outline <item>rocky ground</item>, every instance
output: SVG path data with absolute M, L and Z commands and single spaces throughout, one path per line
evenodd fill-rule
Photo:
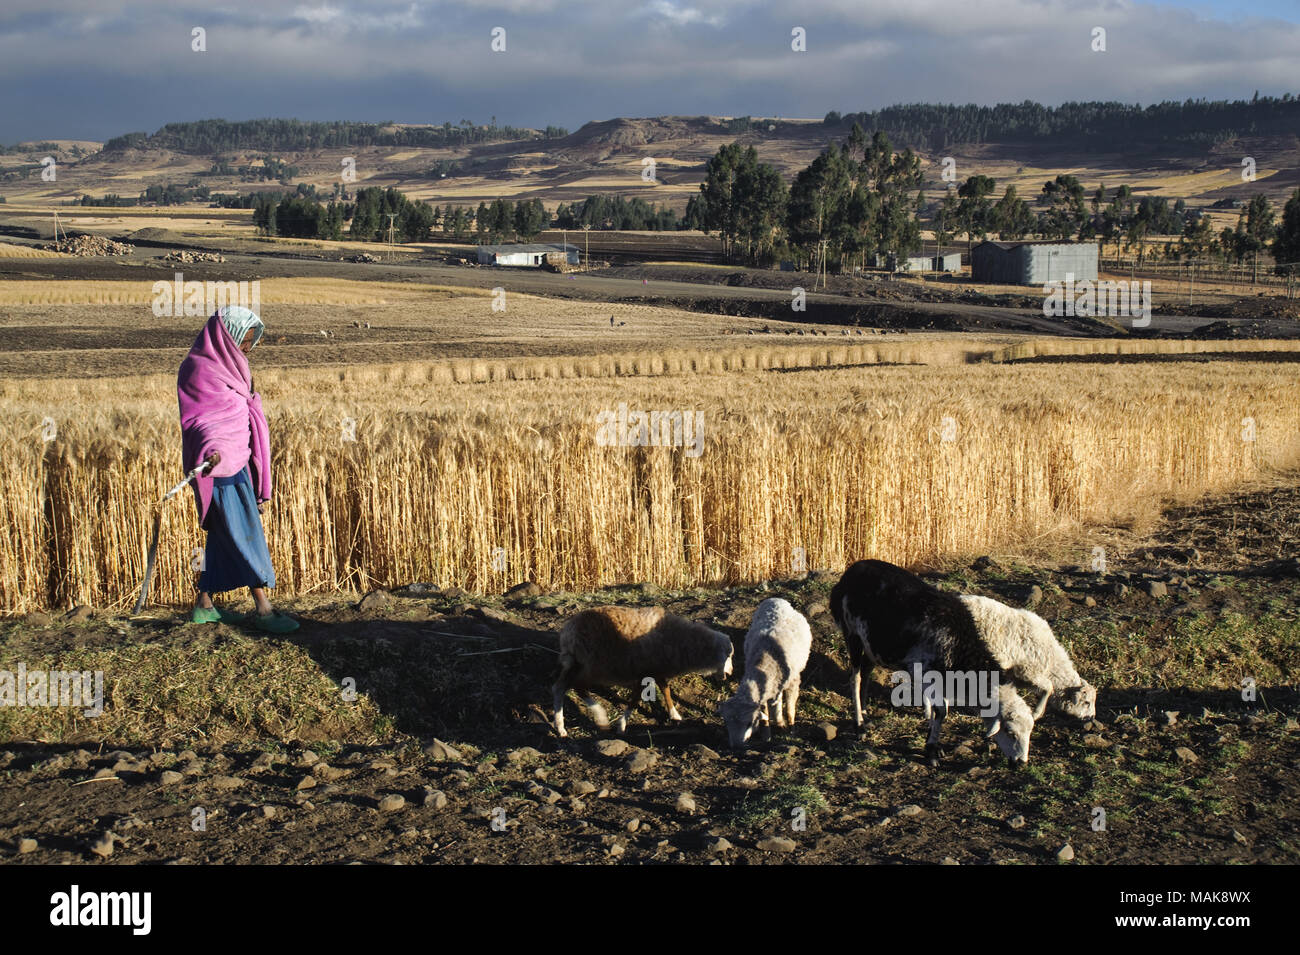
M 937 770 L 923 765 L 921 714 L 890 707 L 884 673 L 872 684 L 863 733 L 848 718 L 844 645 L 825 607 L 832 573 L 739 588 L 665 593 L 647 584 L 587 594 L 541 593 L 529 586 L 490 600 L 421 584 L 350 600 L 336 595 L 293 604 L 303 628 L 289 638 L 273 638 L 221 624 L 192 626 L 162 613 L 133 620 L 84 610 L 78 619 L 43 616 L 0 624 L 0 667 L 103 667 L 109 687 L 104 717 L 79 720 L 6 708 L 0 719 L 0 851 L 9 863 L 462 863 L 466 862 L 703 863 L 825 862 L 1032 863 L 1294 863 L 1300 860 L 1300 698 L 1293 678 L 1300 658 L 1300 489 L 1293 478 L 1281 486 L 1249 490 L 1167 512 L 1155 530 L 1097 529 L 1069 549 L 1077 564 L 993 556 L 933 572 L 937 584 L 1035 607 L 1052 625 L 1082 672 L 1100 687 L 1097 719 L 1084 725 L 1050 712 L 1035 728 L 1030 765 L 1014 772 L 984 742 L 974 717 L 954 717 L 945 724 L 946 758 Z M 815 641 L 797 726 L 741 752 L 730 752 L 714 706 L 729 690 L 705 678 L 673 686 L 685 722 L 662 725 L 658 705 L 643 704 L 624 737 L 598 733 L 571 697 L 568 740 L 556 739 L 545 714 L 559 624 L 573 609 L 602 602 L 659 603 L 741 638 L 756 604 L 769 595 L 784 595 L 812 618 Z M 1093 546 L 1105 547 L 1105 571 L 1084 565 Z

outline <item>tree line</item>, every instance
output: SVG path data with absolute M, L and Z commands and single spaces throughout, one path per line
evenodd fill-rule
M 969 248 L 982 239 L 1018 240 L 1028 238 L 1097 241 L 1103 256 L 1109 246 L 1133 252 L 1139 263 L 1154 255 L 1175 260 L 1215 258 L 1239 263 L 1270 250 L 1279 264 L 1300 260 L 1300 190 L 1291 198 L 1280 225 L 1267 198 L 1258 194 L 1241 211 L 1237 225 L 1215 234 L 1209 218 L 1188 208 L 1184 199 L 1136 195 L 1128 184 L 1109 191 L 1101 184 L 1090 192 L 1076 176 L 1063 174 L 1045 182 L 1037 196 L 1023 199 L 1011 184 L 998 197 L 996 180 L 978 173 L 951 185 L 939 201 L 926 201 L 919 157 L 908 147 L 896 151 L 887 132 L 877 129 L 870 138 L 856 122 L 845 141 L 827 148 L 787 186 L 775 168 L 759 161 L 755 148 L 734 143 L 723 147 L 706 163 L 705 180 L 688 203 L 682 224 L 718 233 L 728 256 L 763 265 L 781 257 L 810 262 L 866 265 L 883 256 L 905 257 L 920 251 L 923 224 L 933 231 L 938 247 L 964 234 Z M 1156 248 L 1152 242 L 1156 236 L 1177 237 Z
M 1127 145 L 1211 145 L 1242 136 L 1293 135 L 1300 124 L 1300 98 L 1288 92 L 1280 97 L 1260 96 L 1257 91 L 1251 100 L 1205 100 L 1166 101 L 1146 106 L 1116 102 L 1069 102 L 1053 107 L 1029 101 L 991 106 L 928 104 L 895 105 L 880 110 L 844 113 L 829 111 L 823 120 L 827 127 L 847 129 L 856 123 L 866 129 L 885 131 L 895 142 L 918 149 L 941 150 L 958 143 L 1019 142 L 1049 143 L 1085 150 L 1113 150 L 1117 141 Z
M 439 126 L 396 127 L 389 123 L 368 123 L 345 121 L 320 122 L 270 118 L 235 122 L 213 119 L 166 124 L 153 134 L 141 131 L 128 133 L 108 140 L 103 147 L 106 153 L 134 149 L 162 148 L 184 153 L 206 155 L 245 151 L 260 153 L 371 146 L 386 147 L 454 147 L 488 142 L 560 138 L 569 134 L 565 128 L 549 125 L 542 131 L 497 124 L 494 117 L 489 125 L 476 124 L 464 118 L 456 125 L 446 122 Z

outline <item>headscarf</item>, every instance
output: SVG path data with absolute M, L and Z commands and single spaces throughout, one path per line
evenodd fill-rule
M 256 329 L 252 347 L 257 345 L 264 333 L 264 324 L 256 313 L 245 307 L 237 306 L 224 306 L 215 312 L 228 333 L 235 343 L 237 347 L 241 345 L 247 332 L 251 329 Z
M 248 361 L 227 329 L 225 310 L 218 310 L 206 323 L 181 366 L 178 377 L 178 395 L 182 433 L 183 466 L 188 473 L 215 451 L 220 453 L 221 461 L 211 470 L 193 480 L 201 525 L 205 521 L 212 494 L 213 478 L 234 476 L 249 465 L 257 501 L 271 499 L 269 431 L 259 395 L 252 391 L 252 379 Z M 244 320 L 245 331 L 252 326 Z M 250 312 L 253 321 L 259 320 Z

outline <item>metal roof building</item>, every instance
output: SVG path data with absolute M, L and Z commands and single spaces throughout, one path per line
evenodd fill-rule
M 546 263 L 548 254 L 556 255 L 565 254 L 569 264 L 579 265 L 579 247 L 572 245 L 537 243 L 518 243 L 501 245 L 482 245 L 478 247 L 477 256 L 478 263 L 505 266 L 513 266 L 538 267 Z
M 1071 274 L 1075 281 L 1098 279 L 1098 247 L 1096 243 L 1049 241 L 998 242 L 986 241 L 975 247 L 971 254 L 972 279 L 977 282 L 987 282 L 1001 284 L 1041 285 L 1050 282 L 1064 282 Z

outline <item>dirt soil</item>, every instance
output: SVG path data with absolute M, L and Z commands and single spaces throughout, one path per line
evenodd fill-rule
M 96 739 L 92 719 L 83 737 L 52 745 L 12 738 L 0 744 L 0 849 L 9 863 L 614 863 L 915 862 L 1000 863 L 1294 863 L 1300 860 L 1300 697 L 1294 684 L 1300 603 L 1300 481 L 1293 474 L 1280 486 L 1256 488 L 1168 511 L 1155 528 L 1097 528 L 1059 552 L 1079 561 L 1104 546 L 1105 569 L 1004 555 L 927 574 L 942 586 L 1032 604 L 1047 618 L 1085 676 L 1100 686 L 1097 719 L 1084 725 L 1051 711 L 1035 727 L 1030 765 L 1016 772 L 984 742 L 974 717 L 954 716 L 945 725 L 946 756 L 937 770 L 923 764 L 920 712 L 890 706 L 883 672 L 870 685 L 866 728 L 859 734 L 848 715 L 844 645 L 826 607 L 832 573 L 727 590 L 668 593 L 644 583 L 587 594 L 543 594 L 483 599 L 419 583 L 367 598 L 360 610 L 347 595 L 323 595 L 291 605 L 303 628 L 285 639 L 253 634 L 254 644 L 306 652 L 336 686 L 352 677 L 383 714 L 390 731 L 381 739 L 350 738 L 309 717 L 291 739 L 226 738 L 204 726 L 172 728 L 157 739 Z M 665 725 L 658 704 L 641 704 L 625 736 L 598 732 L 571 696 L 567 705 L 570 739 L 557 739 L 545 714 L 559 625 L 570 612 L 592 603 L 657 603 L 720 628 L 740 643 L 756 604 L 771 594 L 786 596 L 813 621 L 814 641 L 797 725 L 739 752 L 730 751 L 714 706 L 730 691 L 708 678 L 685 679 L 673 688 L 685 722 Z M 249 637 L 227 624 L 185 625 L 164 611 L 147 620 L 99 614 L 81 623 L 12 621 L 0 625 L 0 669 L 42 653 L 149 645 L 201 655 Z M 1258 674 L 1257 697 L 1244 702 L 1239 679 Z

